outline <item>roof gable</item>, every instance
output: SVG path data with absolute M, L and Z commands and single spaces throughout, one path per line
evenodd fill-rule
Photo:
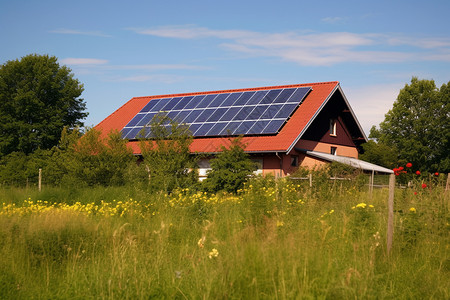
M 337 89 L 331 96 L 329 100 L 325 102 L 323 107 L 317 113 L 310 123 L 305 129 L 301 137 L 303 139 L 353 147 L 360 145 L 362 141 L 366 141 L 366 138 L 357 121 L 353 116 L 352 112 L 348 103 L 339 89 Z M 330 129 L 330 121 L 335 121 L 336 134 L 331 134 Z
M 325 82 L 321 83 L 315 83 L 291 85 L 262 87 L 258 88 L 228 90 L 209 92 L 189 93 L 166 95 L 161 95 L 146 97 L 134 97 L 96 126 L 96 128 L 102 130 L 104 134 L 112 130 L 121 130 L 153 99 L 166 98 L 170 97 L 175 98 L 212 94 L 230 93 L 256 91 L 264 91 L 276 89 L 287 89 L 307 87 L 311 87 L 311 91 L 306 96 L 301 103 L 299 108 L 293 113 L 278 133 L 271 135 L 260 135 L 244 136 L 242 141 L 246 146 L 246 152 L 287 152 L 291 150 L 336 90 L 340 90 L 339 82 Z M 220 151 L 220 146 L 227 145 L 228 137 L 219 136 L 213 137 L 194 138 L 191 148 L 191 152 L 215 152 Z M 137 141 L 130 141 L 129 143 L 137 155 L 140 151 Z

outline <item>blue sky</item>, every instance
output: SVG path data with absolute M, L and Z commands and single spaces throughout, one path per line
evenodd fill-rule
M 415 76 L 424 79 L 434 79 L 438 86 L 450 81 L 450 1 L 394 1 L 276 1 L 205 1 L 84 1 L 48 1 L 0 0 L 0 64 L 34 53 L 56 56 L 61 64 L 67 65 L 85 88 L 83 95 L 89 114 L 85 125 L 96 125 L 132 97 L 164 94 L 205 91 L 327 81 L 339 81 L 354 111 L 367 134 L 372 125 L 379 125 L 397 97 L 399 90 Z

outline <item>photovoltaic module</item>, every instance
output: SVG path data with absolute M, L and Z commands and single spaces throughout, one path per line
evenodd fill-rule
M 214 93 L 191 96 L 151 99 L 148 103 L 121 131 L 123 138 L 133 140 L 145 129 L 145 139 L 152 136 L 150 125 L 154 117 L 159 114 L 164 114 L 169 118 L 179 124 L 187 126 L 194 137 L 209 137 L 243 135 L 265 135 L 276 134 L 297 108 L 311 89 L 310 87 L 278 89 L 254 91 Z

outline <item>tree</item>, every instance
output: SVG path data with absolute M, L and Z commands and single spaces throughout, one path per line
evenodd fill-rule
M 369 137 L 372 139 L 362 145 L 363 151 L 364 152 L 360 155 L 360 159 L 382 166 L 389 168 L 393 168 L 397 166 L 398 162 L 398 151 L 393 146 L 389 146 L 379 141 L 380 133 L 374 125 L 371 129 Z
M 78 135 L 76 131 L 68 135 L 64 129 L 60 143 L 63 150 L 59 156 L 60 162 L 64 164 L 61 168 L 65 170 L 65 175 L 69 180 L 73 180 L 77 183 L 86 184 L 91 186 L 96 185 L 102 185 L 106 186 L 113 185 L 122 185 L 127 183 L 126 173 L 129 167 L 136 164 L 136 160 L 131 149 L 127 145 L 127 141 L 122 139 L 120 131 L 111 131 L 103 138 L 101 131 L 94 128 L 88 130 L 79 140 L 73 140 Z
M 170 192 L 174 189 L 179 188 L 191 187 L 198 183 L 197 161 L 195 157 L 190 154 L 190 146 L 193 140 L 192 135 L 186 126 L 179 125 L 164 114 L 161 114 L 154 117 L 149 128 L 145 128 L 141 134 L 145 137 L 145 133 L 151 130 L 150 139 L 141 138 L 140 143 L 141 152 L 143 157 L 143 162 L 148 170 L 150 178 L 150 185 L 152 189 Z
M 214 192 L 221 191 L 221 190 L 234 193 L 244 185 L 248 178 L 256 168 L 256 164 L 250 159 L 248 154 L 244 150 L 245 146 L 242 142 L 242 137 L 237 137 L 239 138 L 232 139 L 229 148 L 222 146 L 221 149 L 222 151 L 218 153 L 216 157 L 210 161 L 211 170 L 208 172 L 208 176 L 204 182 L 205 188 L 209 191 Z
M 423 80 L 413 77 L 410 85 L 406 84 L 399 94 L 390 111 L 385 115 L 385 119 L 380 125 L 380 129 L 372 131 L 371 135 L 378 137 L 378 143 L 397 149 L 398 153 L 398 162 L 402 164 L 410 161 L 416 167 L 426 171 L 450 172 L 450 140 L 450 82 L 442 85 L 440 89 L 437 88 L 433 80 Z
M 39 148 L 48 149 L 57 145 L 62 130 L 64 126 L 72 127 L 85 125 L 80 121 L 87 117 L 86 106 L 83 99 L 79 98 L 83 91 L 83 85 L 74 77 L 69 68 L 59 65 L 56 57 L 51 57 L 47 55 L 38 55 L 34 54 L 23 57 L 19 60 L 9 61 L 0 66 L 0 156 L 16 151 L 23 152 L 27 154 L 32 152 Z

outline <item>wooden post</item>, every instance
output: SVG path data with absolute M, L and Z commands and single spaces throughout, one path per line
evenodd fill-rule
M 448 173 L 448 175 L 446 185 L 445 192 L 447 192 L 450 188 L 450 173 Z
M 371 175 L 370 179 L 369 188 L 370 197 L 372 197 L 373 193 L 374 177 L 374 171 L 373 169 Z
M 311 189 L 312 187 L 312 173 L 309 173 L 309 183 Z
M 395 181 L 395 176 L 394 174 L 390 174 L 389 183 L 389 189 L 388 210 L 388 214 L 387 235 L 387 253 L 389 256 L 392 247 L 394 228 L 394 203 Z
M 39 173 L 38 184 L 38 188 L 39 192 L 41 192 L 41 188 L 42 176 L 42 170 L 43 169 L 39 168 Z

